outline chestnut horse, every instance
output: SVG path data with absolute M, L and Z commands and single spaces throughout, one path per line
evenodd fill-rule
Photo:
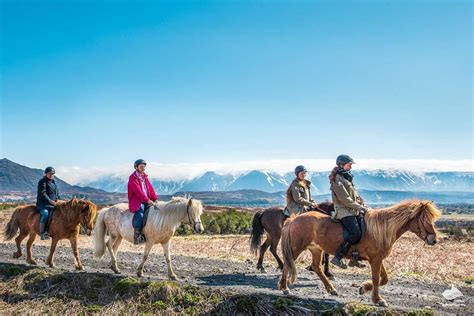
M 78 271 L 83 269 L 80 259 L 77 244 L 77 240 L 81 224 L 90 236 L 93 229 L 97 210 L 95 203 L 85 200 L 79 200 L 75 198 L 69 201 L 62 201 L 57 204 L 54 209 L 49 227 L 49 233 L 52 239 L 50 252 L 46 262 L 50 267 L 55 267 L 53 257 L 58 241 L 62 239 L 69 239 L 75 260 L 75 266 Z M 40 215 L 34 204 L 17 207 L 13 213 L 3 233 L 5 240 L 10 240 L 16 235 L 19 228 L 19 235 L 15 238 L 17 250 L 13 255 L 14 259 L 22 256 L 21 243 L 28 235 L 29 237 L 27 244 L 27 255 L 26 262 L 35 266 L 37 263 L 32 256 L 32 246 L 39 232 L 39 221 Z
M 379 286 L 385 285 L 388 281 L 387 273 L 383 264 L 383 260 L 388 257 L 394 244 L 405 232 L 409 231 L 415 234 L 428 245 L 434 245 L 437 241 L 437 234 L 433 223 L 440 217 L 441 213 L 432 202 L 428 201 L 411 200 L 402 202 L 391 207 L 377 210 L 371 210 L 365 215 L 367 230 L 362 240 L 356 246 L 362 259 L 368 260 L 371 266 L 372 280 L 364 281 L 359 289 L 360 295 L 372 290 L 372 302 L 380 306 L 387 306 L 386 302 L 379 294 Z M 295 282 L 297 273 L 294 260 L 305 250 L 309 250 L 312 254 L 313 262 L 313 268 L 330 294 L 338 295 L 332 284 L 321 271 L 322 251 L 334 254 L 343 240 L 342 224 L 332 222 L 328 216 L 315 212 L 309 212 L 287 220 L 282 230 L 282 246 L 284 257 L 284 267 L 279 287 L 285 294 L 289 294 L 288 285 L 288 277 L 291 284 Z M 352 252 L 351 249 L 345 257 L 349 257 Z
M 259 254 L 257 265 L 257 269 L 264 273 L 266 273 L 263 263 L 265 253 L 269 248 L 278 265 L 278 269 L 283 270 L 283 262 L 277 252 L 277 248 L 280 241 L 282 228 L 284 223 L 287 218 L 283 213 L 283 208 L 273 207 L 255 213 L 252 222 L 252 230 L 250 238 L 250 245 L 251 253 L 257 256 L 257 250 Z M 320 211 L 321 212 L 329 215 L 334 209 L 333 202 L 325 201 L 318 204 Z M 324 271 L 327 277 L 332 278 L 334 277 L 329 270 L 329 255 L 325 253 L 324 258 Z M 262 237 L 266 232 L 266 238 L 262 245 Z

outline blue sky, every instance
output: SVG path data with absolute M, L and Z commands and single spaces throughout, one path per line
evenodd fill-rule
M 2 1 L 1 23 L 1 156 L 31 166 L 79 166 L 83 168 L 127 164 L 139 157 L 166 164 L 183 163 L 262 161 L 269 159 L 333 159 L 338 153 L 348 153 L 359 159 L 404 159 L 473 160 L 472 106 L 472 6 L 470 1 L 174 1 L 167 2 L 126 1 Z

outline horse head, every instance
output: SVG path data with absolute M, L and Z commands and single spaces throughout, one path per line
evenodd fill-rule
M 95 219 L 97 212 L 97 208 L 95 204 L 87 200 L 79 200 L 78 203 L 78 207 L 80 211 L 81 220 L 81 224 L 85 230 L 87 235 L 90 236 L 94 227 Z
M 201 202 L 201 201 L 190 198 L 189 199 L 187 203 L 186 208 L 186 209 L 188 224 L 193 228 L 194 232 L 198 233 L 202 233 L 204 231 L 204 227 L 202 224 L 201 220 L 201 216 L 203 212 L 203 206 Z
M 415 234 L 427 244 L 430 245 L 435 245 L 437 242 L 437 232 L 435 228 L 435 221 L 441 216 L 441 211 L 436 208 L 434 204 L 430 201 L 422 201 L 414 211 L 412 219 L 408 223 L 408 229 Z

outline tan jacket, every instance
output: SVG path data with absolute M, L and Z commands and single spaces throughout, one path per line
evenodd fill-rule
M 311 207 L 314 202 L 311 198 L 311 194 L 310 190 L 311 182 L 307 180 L 304 180 L 304 183 L 296 177 L 290 185 L 289 189 L 287 191 L 287 206 L 285 210 L 286 215 L 298 214 L 306 211 L 307 207 Z
M 360 196 L 352 182 L 345 179 L 341 174 L 336 174 L 334 182 L 331 186 L 332 195 L 332 199 L 336 213 L 336 219 L 341 219 L 348 216 L 358 216 L 361 209 L 365 208 L 364 201 Z

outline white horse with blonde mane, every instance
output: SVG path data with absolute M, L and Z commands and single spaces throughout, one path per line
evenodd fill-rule
M 185 223 L 191 225 L 195 233 L 201 233 L 204 229 L 201 220 L 203 209 L 201 201 L 179 197 L 174 197 L 170 202 L 156 202 L 150 207 L 147 221 L 143 229 L 143 232 L 146 238 L 145 249 L 142 261 L 138 268 L 137 274 L 140 278 L 143 274 L 143 268 L 149 254 L 153 246 L 158 243 L 162 245 L 170 279 L 176 280 L 176 275 L 173 271 L 171 264 L 170 251 L 170 240 L 174 233 L 181 223 Z M 116 259 L 119 246 L 123 238 L 133 244 L 134 232 L 132 225 L 133 213 L 130 212 L 126 203 L 121 203 L 108 208 L 102 209 L 98 217 L 93 233 L 94 257 L 103 257 L 106 245 L 111 257 L 111 264 L 110 268 L 116 273 L 120 273 Z M 105 243 L 105 236 L 108 232 L 109 238 Z

